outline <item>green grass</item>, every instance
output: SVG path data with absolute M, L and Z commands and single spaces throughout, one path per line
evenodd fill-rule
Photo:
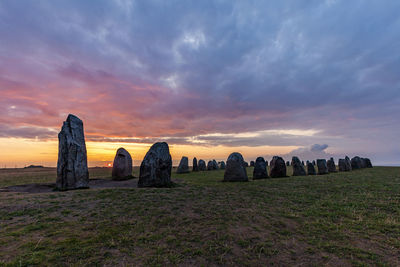
M 215 171 L 172 175 L 178 186 L 171 188 L 141 188 L 95 189 L 35 194 L 4 192 L 0 194 L 0 266 L 39 266 L 147 265 L 154 266 L 177 265 L 243 265 L 247 266 L 280 265 L 357 265 L 400 266 L 400 167 L 377 167 L 345 173 L 338 173 L 321 176 L 292 177 L 252 181 L 245 183 L 222 183 L 223 171 Z M 39 171 L 15 171 L 10 174 L 0 170 L 0 186 L 39 182 L 55 182 L 55 169 L 48 169 Z M 110 169 L 90 169 L 91 178 L 110 178 Z M 253 168 L 248 168 L 249 177 Z

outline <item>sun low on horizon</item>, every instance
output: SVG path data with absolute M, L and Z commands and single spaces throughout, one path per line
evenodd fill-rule
M 186 2 L 163 4 L 156 1 L 101 1 L 95 5 L 78 1 L 44 2 L 1 1 L 0 9 L 0 168 L 24 167 L 32 164 L 56 167 L 58 154 L 58 134 L 69 113 L 83 120 L 89 166 L 111 167 L 118 148 L 123 147 L 131 153 L 134 166 L 139 166 L 151 145 L 161 141 L 169 144 L 174 165 L 178 164 L 182 156 L 207 160 L 226 160 L 231 152 L 240 152 L 248 162 L 262 156 L 269 160 L 276 154 L 289 161 L 293 155 L 305 160 L 361 156 L 369 157 L 376 165 L 399 165 L 400 152 L 396 137 L 399 131 L 400 93 L 398 15 L 391 11 L 400 7 L 396 1 L 389 1 L 384 5 L 367 0 L 361 9 L 359 2 L 321 1 L 316 3 L 245 1 L 232 1 L 192 3 Z

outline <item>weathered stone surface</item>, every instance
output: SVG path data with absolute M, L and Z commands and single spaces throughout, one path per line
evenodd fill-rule
M 231 154 L 228 158 L 224 175 L 224 181 L 231 182 L 244 181 L 248 181 L 248 178 L 245 166 L 243 156 L 239 153 L 236 152 Z
M 254 161 L 250 161 L 250 167 L 254 167 L 255 166 L 255 162 Z
M 282 158 L 278 156 L 274 156 L 271 161 L 270 166 L 270 174 L 269 176 L 273 178 L 283 177 L 287 177 L 286 173 L 286 169 L 285 162 Z
M 303 176 L 307 175 L 303 164 L 300 161 L 298 157 L 293 156 L 292 159 L 291 164 L 293 167 L 293 176 Z
M 361 168 L 366 168 L 367 166 L 367 164 L 365 158 L 361 158 Z
M 212 161 L 213 166 L 213 170 L 218 170 L 219 168 L 218 164 L 215 159 Z
M 351 161 L 349 157 L 347 156 L 345 156 L 346 170 L 348 171 L 352 171 Z
M 129 152 L 123 148 L 119 148 L 117 151 L 113 162 L 112 177 L 113 180 L 124 180 L 132 178 L 132 158 Z
M 199 171 L 206 171 L 207 169 L 206 164 L 204 160 L 200 159 L 198 163 L 198 167 Z
M 290 162 L 288 161 L 286 161 L 286 166 L 290 166 Z
M 317 159 L 317 163 L 318 173 L 320 175 L 328 174 L 329 172 L 328 173 L 327 161 L 324 159 Z
M 172 161 L 170 153 L 168 144 L 164 142 L 158 142 L 153 144 L 145 156 L 141 164 L 140 169 L 140 174 L 138 183 L 138 187 L 165 187 L 171 185 L 171 179 Z
M 82 188 L 89 188 L 89 175 L 87 163 L 87 154 L 84 135 L 83 122 L 77 117 L 71 114 L 69 114 L 66 121 L 64 122 L 61 130 L 58 136 L 59 142 L 59 146 L 57 168 L 57 173 L 56 188 L 60 190 L 66 190 Z
M 219 168 L 223 170 L 226 168 L 226 165 L 224 161 L 220 161 L 222 162 L 219 162 Z
M 365 158 L 366 164 L 366 168 L 373 168 L 371 161 L 369 158 Z
M 343 172 L 347 171 L 347 168 L 345 159 L 339 159 L 338 163 L 339 171 L 339 172 Z
M 249 166 L 248 162 L 245 162 L 244 160 L 244 166 L 245 168 L 249 167 Z
M 193 161 L 192 171 L 195 172 L 199 171 L 197 160 L 196 156 L 195 158 L 194 156 Z
M 305 166 L 304 160 L 303 162 L 302 160 L 302 165 Z
M 328 172 L 337 172 L 335 163 L 333 158 L 331 157 L 327 162 Z
M 209 162 L 208 160 L 207 167 L 208 172 L 209 171 L 214 170 L 213 166 L 213 162 L 210 160 Z
M 184 156 L 181 159 L 180 163 L 177 169 L 177 173 L 180 174 L 184 173 L 188 173 L 190 172 L 189 169 L 188 161 L 188 157 Z
M 362 164 L 361 159 L 359 156 L 356 156 L 352 158 L 351 161 L 351 165 L 353 170 L 356 169 L 360 169 L 362 168 Z
M 253 174 L 253 180 L 260 179 L 264 179 L 269 177 L 267 171 L 267 164 L 263 157 L 258 157 L 254 165 Z
M 314 159 L 312 162 L 312 163 L 315 167 L 316 165 L 316 163 Z
M 308 162 L 307 165 L 307 171 L 308 175 L 316 175 L 316 171 L 314 166 L 312 162 Z

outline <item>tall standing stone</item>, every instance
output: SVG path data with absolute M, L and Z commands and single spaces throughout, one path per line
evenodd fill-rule
M 244 181 L 248 181 L 247 173 L 242 155 L 236 152 L 231 154 L 228 158 L 224 175 L 224 181 L 231 182 Z
M 371 161 L 369 158 L 365 158 L 366 163 L 366 167 L 369 168 L 373 168 Z
M 255 162 L 253 172 L 253 180 L 259 179 L 263 179 L 268 178 L 267 168 L 267 164 L 263 157 L 258 157 Z
M 283 177 L 287 177 L 286 172 L 286 167 L 285 162 L 282 158 L 278 156 L 274 156 L 271 161 L 270 166 L 270 177 L 274 178 Z
M 338 164 L 339 170 L 340 172 L 344 172 L 348 171 L 347 168 L 345 159 L 339 159 Z
M 170 185 L 171 183 L 172 158 L 171 157 L 168 144 L 164 142 L 158 142 L 153 144 L 145 156 L 141 164 L 140 169 L 140 174 L 138 183 L 138 187 L 165 187 Z
M 206 164 L 204 160 L 200 159 L 198 163 L 198 167 L 199 171 L 206 171 L 207 169 Z
M 218 170 L 219 168 L 218 164 L 215 159 L 212 161 L 213 170 Z
M 290 166 L 290 162 L 288 161 L 286 161 L 286 166 Z
M 188 157 L 184 156 L 181 159 L 180 163 L 177 169 L 177 173 L 180 174 L 185 173 L 189 173 Z
M 194 156 L 193 161 L 192 171 L 195 172 L 199 171 L 197 160 L 196 156 L 195 158 Z
M 352 171 L 352 167 L 350 158 L 347 156 L 345 156 L 346 170 L 347 171 Z
M 352 158 L 351 161 L 351 165 L 353 170 L 356 169 L 361 169 L 362 167 L 362 165 L 361 158 L 357 156 L 356 156 Z
M 328 174 L 329 172 L 328 173 L 327 161 L 324 159 L 317 159 L 317 163 L 318 173 L 320 175 Z
M 119 148 L 116 153 L 116 155 L 114 159 L 112 173 L 112 179 L 115 180 L 124 180 L 132 178 L 132 158 L 128 151 L 123 148 Z
M 220 161 L 222 162 L 219 162 L 219 167 L 221 170 L 225 170 L 226 166 L 226 165 L 224 161 Z
M 83 122 L 77 117 L 71 114 L 69 114 L 66 121 L 64 122 L 61 130 L 58 136 L 59 142 L 59 146 L 57 168 L 57 173 L 56 188 L 60 190 L 66 190 L 82 188 L 89 188 L 89 175 L 87 163 L 87 154 L 84 135 Z
M 337 172 L 335 163 L 333 158 L 331 157 L 327 162 L 328 172 Z
M 250 167 L 254 167 L 255 166 L 255 162 L 254 161 L 250 161 Z
M 312 162 L 308 162 L 307 165 L 307 171 L 308 175 L 316 175 L 316 171 L 313 163 Z
M 214 170 L 214 165 L 212 161 L 210 161 L 212 160 L 208 161 L 207 166 L 207 170 L 209 171 Z
M 298 157 L 293 156 L 292 159 L 291 165 L 293 166 L 293 176 L 303 176 L 307 175 L 303 164 L 300 161 Z

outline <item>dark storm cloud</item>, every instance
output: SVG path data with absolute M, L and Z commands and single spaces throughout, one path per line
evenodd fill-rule
M 75 113 L 84 119 L 88 136 L 102 135 L 106 138 L 131 138 L 144 142 L 162 137 L 175 138 L 177 143 L 185 143 L 190 137 L 212 133 L 236 133 L 275 129 L 317 129 L 320 133 L 312 138 L 301 138 L 261 136 L 254 138 L 220 137 L 220 139 L 199 137 L 210 145 L 218 143 L 231 146 L 242 145 L 256 146 L 265 144 L 309 146 L 315 142 L 327 143 L 339 149 L 388 149 L 393 132 L 398 132 L 400 105 L 400 55 L 398 51 L 400 40 L 400 2 L 395 0 L 381 1 L 334 1 L 128 1 L 0 1 L 0 87 L 1 93 L 0 124 L 8 128 L 15 128 L 14 124 L 58 128 L 68 113 Z M 7 136 L 8 131 L 2 130 L 1 136 Z

